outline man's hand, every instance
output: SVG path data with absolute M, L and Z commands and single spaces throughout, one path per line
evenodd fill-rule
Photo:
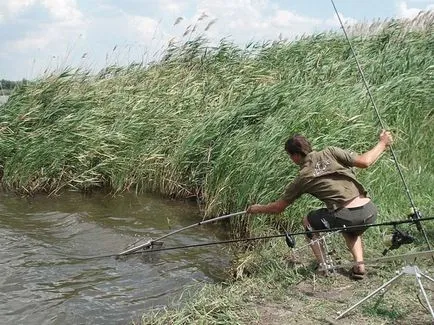
M 393 142 L 393 138 L 391 134 L 391 132 L 384 130 L 383 129 L 379 137 L 379 142 L 381 142 L 386 147 L 390 146 Z
M 260 210 L 262 206 L 258 204 L 254 204 L 254 205 L 249 206 L 246 211 L 247 213 L 252 214 L 256 214 L 261 212 Z
M 289 204 L 289 203 L 283 200 L 277 200 L 277 201 L 264 205 L 258 204 L 254 204 L 248 207 L 246 210 L 247 213 L 254 214 L 262 213 L 267 214 L 275 214 L 282 213 Z
M 392 144 L 393 140 L 392 136 L 390 132 L 383 129 L 380 135 L 378 143 L 370 150 L 361 155 L 354 158 L 353 165 L 359 168 L 366 168 L 372 165 L 391 144 Z

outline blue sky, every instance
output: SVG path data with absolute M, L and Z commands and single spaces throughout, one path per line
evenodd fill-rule
M 225 37 L 241 45 L 251 41 L 275 40 L 281 38 L 292 39 L 298 35 L 307 34 L 339 28 L 330 0 L 126 0 L 0 0 L 0 79 L 19 80 L 23 78 L 32 79 L 40 77 L 47 73 L 69 66 L 97 70 L 112 64 L 127 64 L 133 62 L 148 62 L 156 59 L 169 42 L 181 42 L 202 34 L 213 44 Z M 434 10 L 434 0 L 334 0 L 341 16 L 346 23 L 370 22 L 377 19 L 396 18 L 413 18 L 421 11 Z

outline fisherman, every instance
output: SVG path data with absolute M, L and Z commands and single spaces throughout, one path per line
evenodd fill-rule
M 295 135 L 288 139 L 285 145 L 285 149 L 294 163 L 300 167 L 299 174 L 286 188 L 284 192 L 277 201 L 265 205 L 257 204 L 252 205 L 247 208 L 247 213 L 254 214 L 277 214 L 282 212 L 291 204 L 304 193 L 308 193 L 325 203 L 326 207 L 309 212 L 303 219 L 303 224 L 307 232 L 307 238 L 318 263 L 318 270 L 327 271 L 324 249 L 319 243 L 319 232 L 313 233 L 309 231 L 333 228 L 352 227 L 341 232 L 354 260 L 354 264 L 350 271 L 351 277 L 355 279 L 363 279 L 366 273 L 363 261 L 363 245 L 361 236 L 366 229 L 363 225 L 374 224 L 377 216 L 377 208 L 368 196 L 362 184 L 357 180 L 351 167 L 366 168 L 374 164 L 381 155 L 394 142 L 390 131 L 382 130 L 377 144 L 370 150 L 360 155 L 355 154 L 337 147 L 327 147 L 321 151 L 313 151 L 310 143 L 303 135 Z

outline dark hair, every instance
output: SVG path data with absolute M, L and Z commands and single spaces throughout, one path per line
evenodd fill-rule
M 297 134 L 287 140 L 285 144 L 285 151 L 289 154 L 300 154 L 303 156 L 305 156 L 312 151 L 312 148 L 310 143 L 304 136 Z

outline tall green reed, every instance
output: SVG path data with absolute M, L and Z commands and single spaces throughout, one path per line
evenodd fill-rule
M 284 141 L 295 132 L 309 136 L 316 150 L 328 145 L 342 146 L 361 153 L 377 141 L 379 123 L 362 83 L 347 43 L 341 34 L 330 32 L 302 38 L 292 42 L 285 41 L 250 44 L 243 49 L 226 40 L 214 47 L 209 46 L 206 39 L 198 37 L 178 46 L 170 45 L 163 59 L 150 65 L 134 64 L 124 67 L 110 66 L 96 74 L 71 68 L 17 88 L 0 112 L 0 155 L 3 167 L 2 185 L 7 189 L 33 193 L 39 191 L 56 193 L 64 189 L 88 190 L 105 187 L 113 192 L 132 191 L 153 191 L 180 198 L 196 198 L 208 216 L 243 209 L 247 204 L 277 199 L 285 186 L 296 174 L 297 168 L 291 164 L 283 149 Z M 414 21 L 391 21 L 375 27 L 375 32 L 352 32 L 353 41 L 384 123 L 394 132 L 396 139 L 395 150 L 418 206 L 429 213 L 433 211 L 434 154 L 429 145 L 433 138 L 434 40 L 433 25 L 422 22 L 432 20 L 432 13 L 418 18 L 417 29 Z M 402 184 L 390 157 L 387 153 L 372 169 L 359 172 L 359 176 L 380 208 L 383 220 L 407 213 L 409 207 Z M 270 223 L 286 228 L 300 219 L 307 209 L 319 205 L 314 199 L 303 198 L 282 216 L 249 220 L 253 229 L 260 229 Z M 244 220 L 238 228 L 247 229 Z

